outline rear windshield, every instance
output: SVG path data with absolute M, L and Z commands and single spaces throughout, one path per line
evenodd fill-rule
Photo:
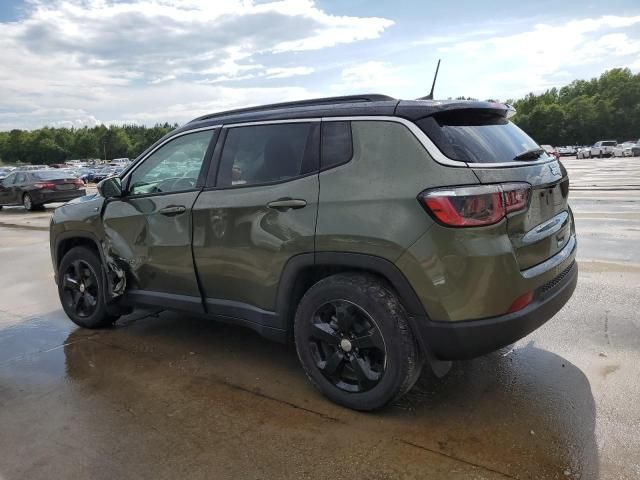
M 33 176 L 41 180 L 50 180 L 70 178 L 74 176 L 70 173 L 65 172 L 49 171 L 44 171 L 40 172 L 33 172 Z
M 527 151 L 539 149 L 539 145 L 518 127 L 504 117 L 493 112 L 476 109 L 468 109 L 440 113 L 415 122 L 446 156 L 455 160 L 474 163 L 485 163 L 510 162 L 515 161 L 515 157 Z M 542 159 L 547 154 L 542 153 Z

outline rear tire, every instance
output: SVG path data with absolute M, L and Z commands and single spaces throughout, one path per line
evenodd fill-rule
M 58 289 L 59 297 L 65 312 L 72 321 L 81 327 L 93 329 L 109 326 L 119 317 L 108 313 L 105 301 L 105 276 L 102 264 L 97 254 L 89 248 L 79 246 L 71 249 L 64 256 L 57 271 Z
M 301 300 L 297 310 L 294 326 L 294 337 L 299 358 L 310 381 L 320 392 L 336 403 L 357 410 L 367 411 L 381 408 L 409 391 L 419 376 L 423 364 L 418 346 L 409 326 L 407 315 L 396 294 L 379 278 L 369 274 L 345 273 L 327 277 L 310 288 Z
M 35 210 L 38 206 L 34 204 L 32 199 L 29 193 L 25 193 L 23 196 L 23 205 L 26 210 L 31 211 Z

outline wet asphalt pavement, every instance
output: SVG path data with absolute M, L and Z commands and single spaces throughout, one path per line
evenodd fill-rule
M 314 392 L 298 364 L 294 348 L 266 341 L 250 331 L 170 312 L 139 311 L 119 321 L 114 328 L 96 332 L 76 328 L 61 311 L 53 282 L 48 247 L 47 212 L 26 213 L 20 208 L 0 210 L 0 479 L 80 478 L 347 478 L 356 479 L 417 478 L 640 478 L 640 248 L 640 159 L 564 160 L 573 180 L 570 198 L 578 229 L 580 278 L 574 297 L 554 319 L 512 347 L 474 360 L 456 363 L 443 380 L 425 373 L 408 396 L 381 412 L 366 415 L 338 407 Z

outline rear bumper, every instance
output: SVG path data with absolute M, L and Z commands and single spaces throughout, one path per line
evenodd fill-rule
M 35 204 L 39 204 L 59 202 L 66 202 L 86 195 L 86 189 L 73 189 L 75 190 L 47 191 L 42 191 L 34 190 L 29 192 Z
M 436 322 L 421 318 L 414 318 L 414 330 L 418 333 L 422 345 L 427 348 L 432 355 L 441 360 L 453 360 L 473 358 L 509 345 L 522 338 L 542 325 L 554 316 L 568 301 L 576 287 L 578 275 L 578 264 L 574 261 L 562 272 L 552 280 L 536 290 L 533 302 L 523 309 L 514 313 L 478 320 L 450 322 Z

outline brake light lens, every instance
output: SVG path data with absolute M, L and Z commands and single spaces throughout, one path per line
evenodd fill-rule
M 50 182 L 37 182 L 39 183 L 35 183 L 34 186 L 35 187 L 39 189 L 53 189 L 55 188 L 55 184 Z
M 84 182 L 81 179 L 77 178 L 73 180 L 73 184 L 77 187 L 75 188 L 79 188 L 83 186 L 84 186 Z
M 499 192 L 470 195 L 455 195 L 448 194 L 453 192 L 438 192 L 438 194 L 429 194 L 424 198 L 425 204 L 438 221 L 446 225 L 453 226 L 476 226 L 493 224 L 499 222 L 504 216 L 504 210 L 501 197 Z
M 534 295 L 533 291 L 524 294 L 517 298 L 511 305 L 506 313 L 512 313 L 521 310 L 531 303 L 533 300 Z
M 491 225 L 499 222 L 509 214 L 527 209 L 531 188 L 529 184 L 511 183 L 498 185 L 488 185 L 439 189 L 425 192 L 418 197 L 421 202 L 432 216 L 443 225 L 455 227 L 469 227 Z
M 528 205 L 531 188 L 527 185 L 523 186 L 518 184 L 507 184 L 502 186 L 503 195 L 505 207 L 505 213 L 508 214 L 526 209 Z

